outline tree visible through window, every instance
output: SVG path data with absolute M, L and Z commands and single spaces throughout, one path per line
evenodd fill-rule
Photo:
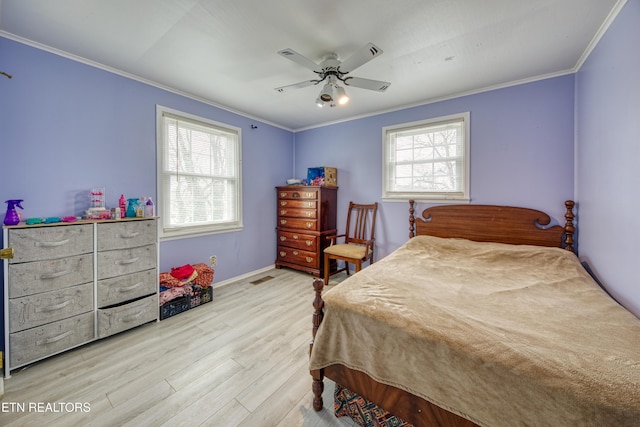
M 468 153 L 468 129 L 469 113 L 459 115 L 383 128 L 384 152 L 384 191 L 383 198 L 394 199 L 405 199 L 409 198 L 422 199 L 468 200 L 468 172 L 469 168 Z
M 163 236 L 203 233 L 236 229 L 241 226 L 240 139 L 240 129 L 162 109 L 159 113 L 159 177 L 158 182 L 160 189 L 159 212 L 163 226 Z

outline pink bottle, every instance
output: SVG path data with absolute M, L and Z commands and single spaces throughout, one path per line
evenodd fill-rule
M 121 211 L 121 218 L 125 218 L 126 216 L 126 209 L 127 203 L 125 198 L 124 195 L 121 195 L 119 201 L 119 207 Z

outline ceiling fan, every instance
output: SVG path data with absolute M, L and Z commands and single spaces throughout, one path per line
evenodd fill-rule
M 315 103 L 320 107 L 327 105 L 334 107 L 339 104 L 345 104 L 350 100 L 343 87 L 339 86 L 338 82 L 342 82 L 346 86 L 356 87 L 374 91 L 383 92 L 390 86 L 389 82 L 361 78 L 347 75 L 357 68 L 383 53 L 383 51 L 372 43 L 368 43 L 342 62 L 335 53 L 328 54 L 321 63 L 317 64 L 308 58 L 289 48 L 281 50 L 278 54 L 316 73 L 318 78 L 304 81 L 290 85 L 274 88 L 279 92 L 284 92 L 293 89 L 297 89 L 326 82 Z

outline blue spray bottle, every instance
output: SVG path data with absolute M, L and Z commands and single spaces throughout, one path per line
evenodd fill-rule
M 22 209 L 21 202 L 24 200 L 7 200 L 6 203 L 8 204 L 7 211 L 5 215 L 4 222 L 5 225 L 16 225 L 20 223 L 20 218 L 16 210 L 16 206 Z

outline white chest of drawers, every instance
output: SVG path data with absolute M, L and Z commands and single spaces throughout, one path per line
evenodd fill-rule
M 157 270 L 158 254 L 157 221 L 153 218 L 114 221 L 30 226 L 21 225 L 4 228 L 4 246 L 14 248 L 14 259 L 5 260 L 4 267 L 5 358 L 4 363 L 5 377 L 9 377 L 11 370 L 75 347 L 158 319 L 158 277 Z

